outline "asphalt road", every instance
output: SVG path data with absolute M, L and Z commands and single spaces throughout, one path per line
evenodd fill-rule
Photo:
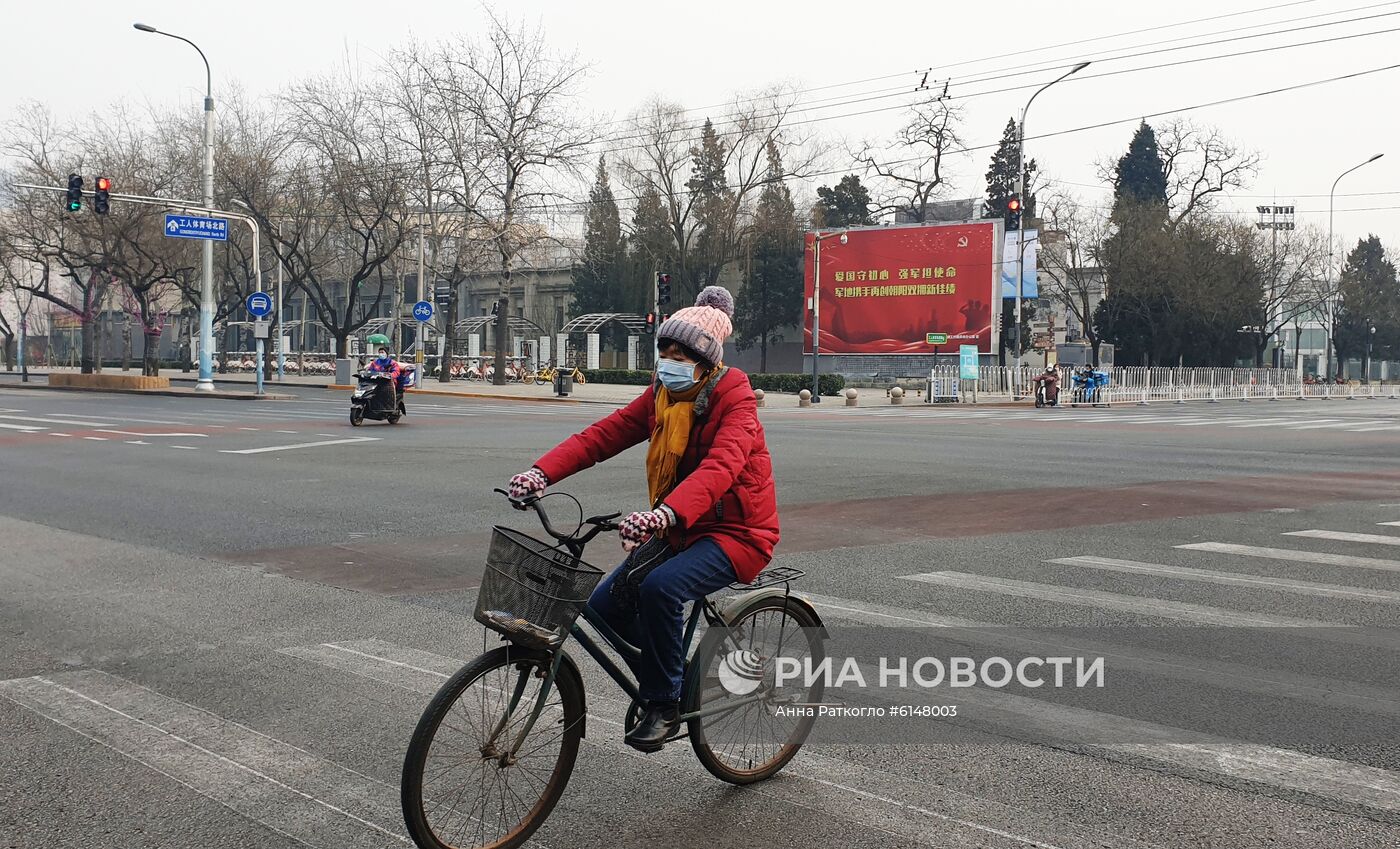
M 1015 694 L 983 688 L 913 692 L 905 701 L 962 706 L 956 723 L 832 721 L 778 778 L 745 789 L 722 785 L 702 770 L 682 741 L 651 757 L 622 747 L 618 691 L 587 663 L 589 734 L 564 799 L 536 838 L 543 847 L 1392 847 L 1400 844 L 1400 664 L 1400 402 L 1340 400 L 1034 411 L 958 407 L 770 408 L 762 416 L 776 466 L 784 533 L 777 562 L 808 570 L 801 583 L 839 641 L 858 638 L 920 654 L 961 646 L 1009 657 L 1073 653 L 1107 657 L 1106 686 L 1090 691 Z M 401 757 L 418 714 L 441 679 L 491 643 L 470 616 L 491 525 L 531 526 L 490 492 L 560 439 L 609 411 L 594 405 L 414 398 L 404 424 L 349 426 L 345 393 L 297 390 L 298 401 L 263 403 L 20 390 L 0 383 L 0 721 L 11 744 L 0 749 L 0 846 L 408 846 L 397 803 Z M 561 484 L 592 513 L 640 508 L 645 497 L 641 450 Z M 601 567 L 621 557 L 613 539 L 589 550 Z

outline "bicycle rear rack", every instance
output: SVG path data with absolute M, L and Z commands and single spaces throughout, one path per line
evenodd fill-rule
M 741 591 L 750 591 L 764 588 L 778 584 L 788 583 L 805 575 L 806 571 L 796 567 L 786 566 L 770 567 L 762 570 L 752 583 L 746 584 L 736 582 L 729 585 L 730 589 Z

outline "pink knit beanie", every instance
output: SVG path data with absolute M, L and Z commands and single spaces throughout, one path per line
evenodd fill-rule
M 703 289 L 698 295 L 695 306 L 680 309 L 661 324 L 657 331 L 658 347 L 669 339 L 697 353 L 712 366 L 722 361 L 725 341 L 733 332 L 731 319 L 734 311 L 733 295 L 721 286 L 710 286 Z

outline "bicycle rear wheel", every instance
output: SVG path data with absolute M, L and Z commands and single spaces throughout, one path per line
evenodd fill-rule
M 819 622 L 808 607 L 794 599 L 778 596 L 758 599 L 733 614 L 729 628 L 713 627 L 707 630 L 687 669 L 682 712 L 719 709 L 714 713 L 688 721 L 689 737 L 698 760 L 716 777 L 732 784 L 749 784 L 767 779 L 782 769 L 795 755 L 807 737 L 815 720 L 813 716 L 783 716 L 778 709 L 820 702 L 824 689 L 820 679 L 810 687 L 784 687 L 781 692 L 775 685 L 773 660 L 778 656 L 816 665 L 826 656 Z M 738 695 L 735 690 L 745 690 L 744 677 L 754 689 Z
M 568 783 L 583 732 L 584 688 L 570 664 L 562 662 L 539 718 L 512 758 L 504 758 L 536 703 L 551 662 L 549 653 L 506 645 L 481 655 L 450 678 L 428 704 L 414 732 L 404 762 L 400 797 L 408 833 L 421 849 L 509 849 L 522 845 L 549 815 Z M 506 714 L 513 695 L 519 699 L 500 733 L 494 734 Z

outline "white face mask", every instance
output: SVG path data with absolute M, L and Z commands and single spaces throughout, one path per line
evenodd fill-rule
M 693 387 L 695 383 L 695 364 L 663 358 L 657 362 L 657 376 L 665 387 L 672 392 L 683 392 Z

